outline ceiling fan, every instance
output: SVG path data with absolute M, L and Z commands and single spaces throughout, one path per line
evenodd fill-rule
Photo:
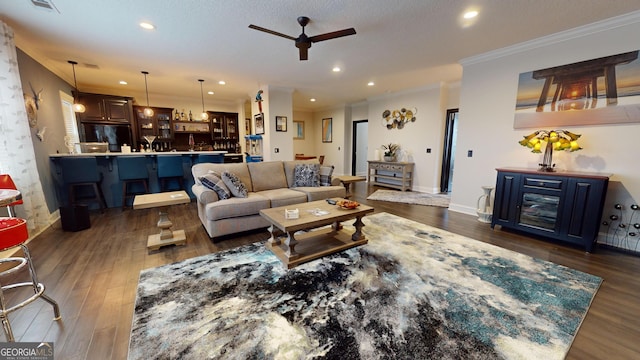
M 300 60 L 308 60 L 308 50 L 313 43 L 356 34 L 355 28 L 351 28 L 337 31 L 309 37 L 304 33 L 305 26 L 309 23 L 310 19 L 304 15 L 297 18 L 298 23 L 302 26 L 302 33 L 296 38 L 268 29 L 251 24 L 249 28 L 265 32 L 274 35 L 286 38 L 295 41 L 295 45 L 299 50 L 299 54 Z

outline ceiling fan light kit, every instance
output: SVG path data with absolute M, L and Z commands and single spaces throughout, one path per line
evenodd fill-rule
M 296 46 L 299 50 L 299 60 L 308 60 L 308 50 L 312 45 L 312 43 L 323 41 L 356 34 L 355 28 L 350 28 L 328 33 L 312 36 L 310 37 L 305 34 L 305 26 L 311 21 L 307 16 L 301 16 L 297 18 L 298 23 L 302 26 L 302 33 L 297 38 L 255 25 L 251 24 L 249 28 L 285 38 L 294 41 Z

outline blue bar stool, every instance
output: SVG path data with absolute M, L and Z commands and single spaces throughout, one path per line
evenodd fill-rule
M 224 154 L 199 154 L 197 159 L 197 163 L 224 163 Z
M 149 193 L 148 181 L 149 177 L 147 166 L 147 160 L 145 156 L 118 156 L 117 160 L 119 179 L 122 183 L 122 208 L 124 209 L 127 205 L 127 198 L 132 198 L 136 195 L 145 193 Z M 131 192 L 129 190 L 129 184 L 141 184 L 145 191 Z
M 54 314 L 54 320 L 60 320 L 61 316 L 58 304 L 52 299 L 44 294 L 45 290 L 44 284 L 39 283 L 29 251 L 25 243 L 28 238 L 28 233 L 26 220 L 18 218 L 0 217 L 0 251 L 8 250 L 15 247 L 20 246 L 23 252 L 23 257 L 16 257 L 16 256 L 0 259 L 0 264 L 2 264 L 4 270 L 0 271 L 0 276 L 11 274 L 16 272 L 28 265 L 31 279 L 27 282 L 11 283 L 0 286 L 0 320 L 6 336 L 7 341 L 11 342 L 15 341 L 11 326 L 9 321 L 8 314 L 23 307 L 39 298 L 41 298 L 53 306 Z M 28 298 L 12 306 L 9 305 L 4 295 L 5 291 L 15 289 L 22 287 L 31 287 L 34 291 Z
M 69 205 L 72 206 L 85 202 L 98 202 L 101 210 L 107 207 L 105 199 L 101 188 L 102 176 L 98 169 L 97 160 L 95 157 L 65 157 L 60 159 L 61 168 L 64 182 L 68 189 L 69 201 Z M 93 191 L 93 196 L 87 196 L 83 197 L 79 196 L 82 192 L 82 188 L 89 188 Z
M 165 186 L 168 181 L 177 180 L 180 190 L 185 190 L 184 183 L 184 173 L 182 160 L 182 156 L 178 155 L 157 155 L 157 172 L 160 185 L 160 192 L 166 191 Z

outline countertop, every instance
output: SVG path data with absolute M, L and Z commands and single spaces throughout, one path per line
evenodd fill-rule
M 189 155 L 210 154 L 208 155 L 217 154 L 225 154 L 225 156 L 240 155 L 243 154 L 230 154 L 225 151 L 215 150 L 217 151 L 185 151 L 163 152 L 138 152 L 124 153 L 118 152 L 96 153 L 68 154 L 50 154 L 49 157 L 51 158 L 92 156 L 99 157 L 131 156 L 153 156 L 176 155 Z

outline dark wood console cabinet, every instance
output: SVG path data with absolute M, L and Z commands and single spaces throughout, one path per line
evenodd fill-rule
M 528 233 L 583 246 L 587 252 L 591 252 L 596 241 L 602 214 L 610 174 L 569 172 L 540 172 L 532 169 L 498 168 L 497 178 L 491 227 L 498 225 Z

